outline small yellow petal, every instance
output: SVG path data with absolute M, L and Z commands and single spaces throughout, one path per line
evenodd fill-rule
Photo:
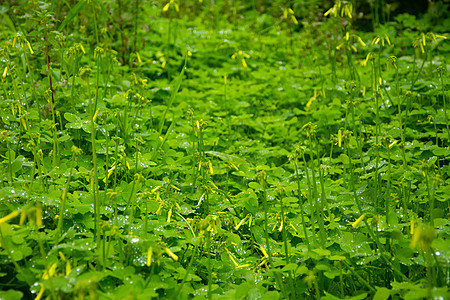
M 7 75 L 8 67 L 5 67 L 4 71 L 2 75 L 2 78 L 5 78 Z
M 162 10 L 163 12 L 167 12 L 170 6 L 170 2 L 168 3 L 164 6 Z

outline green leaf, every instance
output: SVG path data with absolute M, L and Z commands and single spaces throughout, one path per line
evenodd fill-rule
M 320 248 L 315 248 L 317 249 L 313 249 L 314 252 L 322 256 L 327 256 L 331 255 L 331 252 L 329 250 Z
M 249 185 L 249 187 L 256 191 L 261 191 L 263 190 L 262 186 L 259 183 L 255 182 L 250 182 Z
M 23 156 L 19 156 L 12 162 L 11 167 L 11 171 L 14 173 L 22 169 L 23 163 L 25 159 Z
M 390 297 L 391 293 L 391 290 L 388 289 L 383 287 L 377 287 L 377 291 L 374 296 L 373 300 L 386 300 Z
M 254 194 L 250 194 L 248 198 L 244 201 L 244 206 L 250 213 L 255 214 L 257 213 L 259 205 L 258 200 Z
M 58 28 L 58 31 L 62 31 L 67 24 L 76 16 L 77 16 L 79 12 L 83 9 L 87 2 L 86 0 L 81 0 L 71 9 L 67 16 Z
M 270 291 L 266 293 L 259 299 L 264 300 L 275 300 L 280 299 L 280 296 L 279 292 L 275 291 Z
M 245 282 L 236 287 L 235 299 L 244 299 L 246 298 L 248 294 L 250 289 L 252 288 L 250 284 L 246 282 Z
M 23 293 L 19 291 L 13 290 L 8 290 L 6 291 L 0 291 L 0 299 L 3 300 L 19 300 L 23 299 Z

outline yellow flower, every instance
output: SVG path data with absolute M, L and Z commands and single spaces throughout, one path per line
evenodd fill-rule
M 366 47 L 366 45 L 359 36 L 356 36 L 357 39 L 360 44 L 364 47 Z
M 178 261 L 178 256 L 172 252 L 169 248 L 166 248 L 165 251 L 174 261 Z
M 84 48 L 81 43 L 80 45 L 79 43 L 79 46 L 83 53 L 84 55 L 86 53 Z
M 42 278 L 43 279 L 45 280 L 50 278 L 54 276 L 56 272 L 56 269 L 58 265 L 55 261 L 48 269 L 49 270 L 44 271 Z
M 340 129 L 339 128 L 338 135 L 338 146 L 341 147 L 342 141 L 342 133 Z
M 27 45 L 29 49 L 31 54 L 34 54 L 34 52 L 31 47 L 30 43 L 27 41 Z
M 420 250 L 425 251 L 429 251 L 433 240 L 435 237 L 435 230 L 431 225 L 427 225 L 425 226 L 417 226 L 411 239 L 410 248 L 413 249 L 419 246 Z
M 235 227 L 235 230 L 237 230 L 247 221 L 248 217 L 247 216 L 241 220 Z
M 71 272 L 72 268 L 71 270 L 71 265 L 69 261 L 66 262 L 66 267 L 65 272 L 66 270 L 66 276 L 68 276 Z
M 361 222 L 365 217 L 368 214 L 366 213 L 362 214 L 352 225 L 353 228 L 356 228 Z
M 170 223 L 172 212 L 172 208 L 170 208 L 170 210 L 168 212 L 167 223 Z
M 396 144 L 397 144 L 397 142 L 399 141 L 395 140 L 388 146 L 389 150 L 391 148 Z
M 93 122 L 95 122 L 98 116 L 99 112 L 100 109 L 97 109 L 93 117 Z
M 259 245 L 260 247 L 261 252 L 262 252 L 264 257 L 267 258 L 269 257 L 268 253 L 266 251 L 262 246 L 263 245 Z
M 38 294 L 36 298 L 34 299 L 36 300 L 40 300 L 42 297 L 45 290 L 45 288 L 43 284 L 41 284 L 41 289 Z
M 11 213 L 4 217 L 0 219 L 0 225 L 4 223 L 9 221 L 19 215 L 19 211 L 17 210 L 12 212 Z
M 4 71 L 2 75 L 2 78 L 6 78 L 7 75 L 8 67 L 5 67 Z
M 39 205 L 39 207 L 36 207 L 36 225 L 40 227 L 41 226 L 43 225 L 42 220 L 42 209 Z
M 147 258 L 146 265 L 149 266 L 151 265 L 153 250 L 153 249 L 154 248 L 150 247 L 149 246 L 147 254 Z

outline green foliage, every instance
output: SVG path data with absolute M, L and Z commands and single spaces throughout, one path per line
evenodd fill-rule
M 83 0 L 79 1 L 8 1 L 0 6 L 1 66 L 0 161 L 0 298 L 73 299 L 306 299 L 397 299 L 448 298 L 450 134 L 447 106 L 449 97 L 447 28 L 431 20 L 446 16 L 435 9 L 447 6 L 436 2 L 423 17 L 400 13 L 390 16 L 391 8 L 383 1 L 368 1 L 372 12 L 359 14 L 352 1 L 211 1 Z M 361 16 L 370 16 L 370 31 Z

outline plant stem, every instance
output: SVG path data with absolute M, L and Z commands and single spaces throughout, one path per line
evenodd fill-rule
M 94 241 L 99 242 L 99 237 L 100 233 L 99 231 L 100 215 L 100 211 L 98 195 L 98 178 L 97 167 L 96 146 L 96 142 L 95 138 L 96 134 L 96 129 L 94 119 L 94 109 L 91 97 L 89 80 L 87 80 L 87 88 L 88 98 L 89 114 L 91 134 L 91 146 L 93 167 L 92 171 L 91 184 L 91 189 L 93 198 L 94 210 Z M 98 91 L 98 84 L 96 88 Z
M 307 229 L 304 214 L 305 216 L 304 209 L 304 201 L 302 201 L 303 196 L 302 196 L 301 192 L 300 177 L 298 167 L 297 160 L 295 157 L 294 164 L 298 191 L 297 193 L 300 209 L 302 224 L 305 237 L 305 239 L 308 250 L 312 250 L 311 249 L 309 241 Z
M 63 190 L 61 197 L 61 202 L 60 206 L 59 217 L 57 227 L 57 232 L 59 233 L 59 237 L 63 236 L 62 235 L 62 228 L 64 216 L 64 210 L 65 202 L 70 183 L 71 179 L 73 173 L 74 163 L 76 159 L 76 153 L 74 152 L 72 153 L 72 157 L 71 164 L 69 174 L 66 184 L 65 188 Z
M 263 171 L 264 172 L 261 176 L 261 184 L 263 188 L 263 199 L 264 219 L 264 231 L 266 243 L 267 250 L 266 250 L 269 257 L 269 268 L 272 268 L 273 265 L 272 258 L 271 248 L 269 243 L 268 216 L 267 197 L 266 180 L 265 176 L 266 176 L 265 172 Z

